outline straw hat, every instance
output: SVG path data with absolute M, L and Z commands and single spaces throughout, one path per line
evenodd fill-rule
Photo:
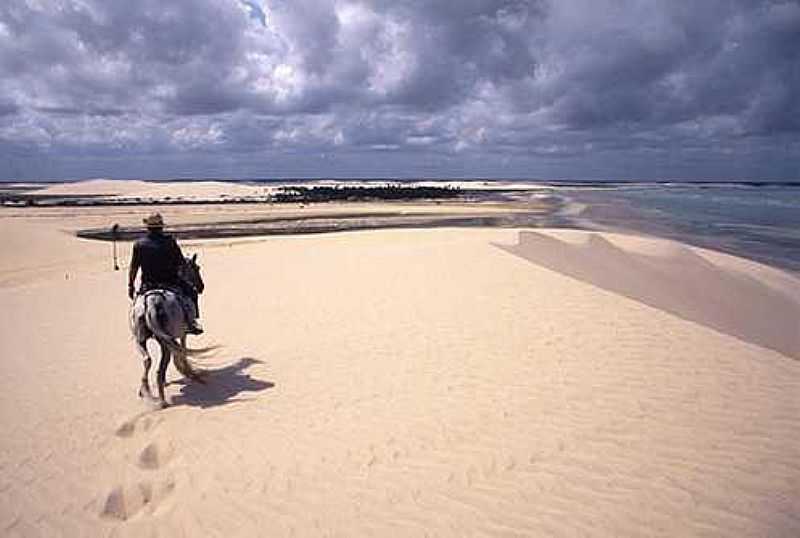
M 162 215 L 159 213 L 154 213 L 143 219 L 143 223 L 149 228 L 160 228 L 164 227 L 164 221 Z

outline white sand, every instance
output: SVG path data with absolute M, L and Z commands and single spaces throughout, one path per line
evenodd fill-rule
M 199 243 L 184 248 L 199 253 L 208 289 L 201 302 L 208 334 L 194 342 L 224 345 L 207 366 L 219 369 L 208 386 L 184 385 L 173 368 L 169 373 L 172 407 L 156 412 L 136 397 L 142 366 L 128 334 L 124 271 L 111 272 L 111 245 L 74 239 L 63 231 L 120 218 L 120 213 L 109 210 L 2 211 L 0 278 L 2 365 L 0 380 L 0 533 L 4 536 L 616 536 L 800 536 L 800 355 L 792 352 L 797 334 L 778 332 L 754 318 L 706 308 L 707 296 L 689 289 L 728 294 L 724 307 L 757 304 L 759 315 L 783 327 L 800 306 L 800 283 L 795 276 L 736 258 L 648 239 L 547 230 L 545 237 L 518 230 L 405 230 Z M 193 219 L 201 208 L 172 208 L 171 219 Z
M 216 181 L 164 182 L 151 182 L 136 180 L 118 180 L 97 179 L 74 183 L 52 184 L 38 191 L 40 194 L 55 195 L 90 195 L 110 197 L 143 198 L 161 198 L 214 199 L 227 197 L 256 196 L 266 193 L 266 188 L 254 185 Z
M 40 194 L 57 196 L 62 195 L 88 195 L 112 198 L 140 198 L 146 200 L 169 199 L 218 201 L 229 199 L 260 199 L 277 192 L 284 186 L 299 184 L 289 181 L 254 184 L 210 180 L 161 182 L 156 181 L 94 179 L 79 182 L 51 184 L 37 191 Z M 524 183 L 506 182 L 456 181 L 445 183 L 438 181 L 403 182 L 404 186 L 440 187 L 444 186 L 472 190 L 518 190 L 530 191 L 533 185 Z M 306 187 L 321 186 L 383 186 L 394 182 L 381 180 L 349 182 L 340 180 L 318 180 L 301 183 Z M 543 192 L 550 188 L 545 185 L 540 188 Z M 17 184 L 22 187 L 27 184 Z

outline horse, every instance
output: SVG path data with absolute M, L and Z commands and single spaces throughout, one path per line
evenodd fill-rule
M 144 372 L 138 393 L 139 397 L 153 398 L 149 383 L 149 370 L 153 362 L 146 345 L 148 339 L 152 337 L 158 342 L 161 352 L 159 367 L 157 373 L 158 401 L 163 409 L 168 406 L 164 393 L 166 373 L 170 360 L 174 356 L 176 367 L 185 377 L 204 384 L 203 372 L 194 368 L 186 357 L 201 355 L 214 349 L 214 347 L 191 349 L 186 347 L 187 317 L 182 301 L 188 300 L 177 289 L 167 288 L 149 290 L 137 296 L 131 307 L 129 316 L 130 326 L 137 348 L 143 358 Z M 179 271 L 179 276 L 192 286 L 198 294 L 203 293 L 204 285 L 197 262 L 197 253 L 190 257 L 186 257 Z

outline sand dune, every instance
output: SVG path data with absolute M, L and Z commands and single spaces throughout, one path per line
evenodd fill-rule
M 173 198 L 202 199 L 215 199 L 228 197 L 253 196 L 264 194 L 266 188 L 254 185 L 216 181 L 168 182 L 151 182 L 136 180 L 118 180 L 96 179 L 71 183 L 53 184 L 37 192 L 42 194 L 53 195 L 83 195 L 135 197 L 154 199 Z
M 714 255 L 709 259 L 700 254 L 699 249 L 664 241 L 673 248 L 665 254 L 656 255 L 627 250 L 599 234 L 584 235 L 586 242 L 582 244 L 571 244 L 551 235 L 529 231 L 520 233 L 518 244 L 506 249 L 536 264 L 717 330 L 774 350 L 800 360 L 800 303 L 791 293 L 800 288 L 800 280 L 776 289 L 745 272 L 723 268 L 713 262 Z
M 49 185 L 39 191 L 41 194 L 52 195 L 100 195 L 104 196 L 125 195 L 133 195 L 146 189 L 151 185 L 144 181 L 132 180 L 120 181 L 122 180 L 98 179 L 94 179 L 71 183 L 58 183 Z
M 142 369 L 127 332 L 125 274 L 110 270 L 108 245 L 77 240 L 61 231 L 84 227 L 109 216 L 65 211 L 37 221 L 13 212 L 0 214 L 5 231 L 0 248 L 15 255 L 0 266 L 2 369 L 0 377 L 0 527 L 3 536 L 793 536 L 800 535 L 800 367 L 786 315 L 796 312 L 799 287 L 795 276 L 733 258 L 648 239 L 558 231 L 498 230 L 408 230 L 192 243 L 184 249 L 199 254 L 208 287 L 202 304 L 208 333 L 194 343 L 225 346 L 204 365 L 214 371 L 207 386 L 186 383 L 171 369 L 168 395 L 174 406 L 157 412 L 135 397 Z
M 47 195 L 73 195 L 137 198 L 156 200 L 165 198 L 193 200 L 222 200 L 226 199 L 262 197 L 275 192 L 284 185 L 296 184 L 296 182 L 272 182 L 268 184 L 248 184 L 240 182 L 228 182 L 211 180 L 195 181 L 154 181 L 94 179 L 68 183 L 52 184 L 36 192 Z M 509 182 L 452 181 L 446 184 L 451 187 L 473 190 L 530 190 L 531 185 Z M 385 185 L 391 181 L 377 180 L 370 182 L 359 181 L 350 183 L 339 180 L 320 180 L 306 183 L 306 185 L 335 186 L 362 186 L 366 184 Z M 442 181 L 419 181 L 412 184 L 419 186 L 436 187 L 443 187 Z
M 217 181 L 203 181 L 190 184 L 183 184 L 179 182 L 161 183 L 145 183 L 141 190 L 137 190 L 134 196 L 157 199 L 169 197 L 176 198 L 217 199 L 243 197 L 249 197 L 267 194 L 272 191 L 272 188 L 236 183 L 228 183 Z

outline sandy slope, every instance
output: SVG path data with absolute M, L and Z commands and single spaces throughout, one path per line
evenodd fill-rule
M 209 180 L 199 181 L 181 181 L 161 182 L 134 180 L 93 179 L 79 182 L 51 184 L 36 192 L 47 195 L 92 195 L 97 196 L 154 199 L 172 198 L 214 200 L 242 197 L 259 197 L 276 192 L 285 183 L 275 182 L 267 184 L 250 184 Z M 489 190 L 501 187 L 507 189 L 531 187 L 512 183 L 450 182 L 449 186 L 475 190 Z M 315 181 L 306 185 L 346 186 L 348 182 L 329 180 L 331 181 Z M 420 181 L 414 185 L 441 187 L 442 182 Z M 373 185 L 385 185 L 388 181 L 373 181 Z M 348 185 L 357 186 L 365 185 L 364 182 L 357 182 Z M 295 184 L 287 181 L 286 185 Z
M 208 366 L 217 368 L 209 386 L 185 385 L 170 371 L 172 408 L 155 412 L 135 396 L 142 368 L 127 334 L 124 271 L 110 271 L 109 245 L 79 241 L 62 232 L 101 219 L 98 214 L 30 219 L 2 215 L 0 246 L 9 255 L 0 266 L 0 300 L 4 313 L 0 386 L 0 533 L 4 536 L 577 536 L 798 536 L 800 529 L 800 369 L 791 334 L 777 333 L 752 319 L 707 309 L 697 288 L 759 304 L 758 312 L 784 327 L 800 303 L 800 284 L 794 276 L 730 257 L 668 243 L 621 236 L 506 230 L 389 231 L 197 244 L 185 250 L 199 252 L 208 285 L 202 308 L 209 335 L 196 342 L 224 344 Z M 626 288 L 620 274 L 645 276 Z
M 137 180 L 124 180 L 94 179 L 70 183 L 52 184 L 41 190 L 40 194 L 57 195 L 89 195 L 158 198 L 169 196 L 175 198 L 215 198 L 245 196 L 258 196 L 273 192 L 284 183 L 274 182 L 267 184 L 249 184 L 209 180 L 203 181 L 183 181 L 157 182 Z M 474 190 L 513 189 L 531 189 L 529 184 L 506 182 L 453 181 L 446 184 L 452 187 Z M 309 185 L 336 186 L 349 186 L 365 185 L 364 181 L 350 183 L 340 180 L 322 180 L 305 183 Z M 444 184 L 440 181 L 416 181 L 414 185 L 433 187 L 440 187 Z M 385 185 L 387 181 L 376 180 L 369 183 L 376 185 Z M 21 186 L 34 184 L 16 184 Z M 284 184 L 293 184 L 291 181 Z
M 265 193 L 265 189 L 259 186 L 217 181 L 187 182 L 151 182 L 136 180 L 120 180 L 96 179 L 72 183 L 52 184 L 37 192 L 41 194 L 54 195 L 81 195 L 114 196 L 149 198 L 179 197 L 192 198 L 214 198 L 244 196 L 254 196 Z

